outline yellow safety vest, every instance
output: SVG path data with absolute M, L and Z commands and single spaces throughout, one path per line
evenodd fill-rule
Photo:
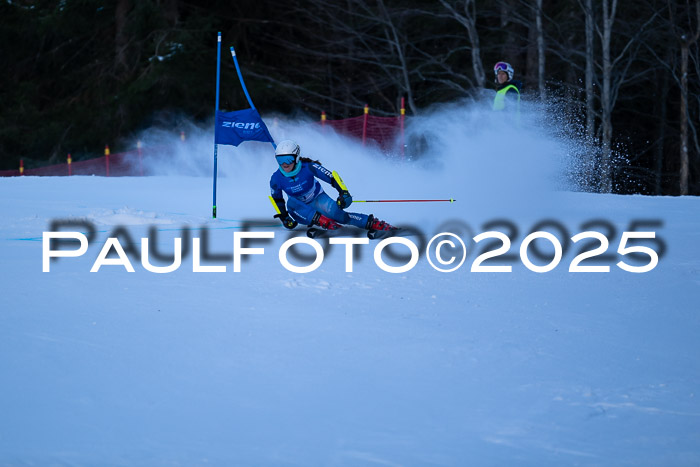
M 511 84 L 496 92 L 493 104 L 493 110 L 498 111 L 505 109 L 505 98 L 506 94 L 510 89 L 514 89 L 517 94 L 518 111 L 519 111 L 520 95 L 518 88 L 515 85 Z

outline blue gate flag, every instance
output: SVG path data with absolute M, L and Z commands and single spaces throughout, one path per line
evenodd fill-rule
M 261 117 L 255 108 L 241 110 L 232 112 L 223 112 L 217 110 L 215 132 L 215 144 L 220 144 L 237 146 L 244 141 L 250 141 L 269 142 L 273 144 L 275 143 Z

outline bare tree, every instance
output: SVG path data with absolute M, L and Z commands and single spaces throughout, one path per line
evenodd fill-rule
M 525 71 L 526 81 L 535 83 L 540 99 L 545 99 L 545 86 L 546 82 L 545 69 L 546 55 L 547 51 L 545 45 L 545 32 L 544 28 L 545 22 L 542 0 L 521 0 L 521 3 L 525 10 L 530 12 L 529 17 L 521 20 L 522 24 L 528 29 L 527 44 L 527 57 Z
M 446 0 L 440 0 L 441 3 L 455 20 L 466 29 L 471 47 L 471 61 L 473 73 L 479 88 L 485 88 L 485 75 L 482 63 L 481 54 L 481 49 L 479 41 L 479 36 L 476 25 L 476 9 L 475 0 L 463 0 L 462 12 L 459 12 L 455 6 Z
M 542 18 L 543 12 L 543 0 L 536 0 L 536 22 L 537 40 L 538 62 L 538 87 L 540 99 L 545 99 L 545 46 L 543 24 Z
M 397 96 L 406 95 L 408 109 L 415 114 L 418 110 L 414 89 L 417 71 L 412 56 L 414 51 L 408 36 L 413 33 L 405 24 L 415 16 L 416 12 L 410 9 L 392 9 L 382 0 L 348 0 L 344 2 L 327 2 L 323 0 L 307 0 L 305 7 L 300 7 L 292 14 L 305 18 L 305 23 L 297 22 L 283 25 L 286 29 L 284 34 L 277 30 L 266 33 L 265 40 L 280 52 L 284 59 L 291 62 L 320 65 L 324 71 L 323 77 L 310 76 L 308 72 L 292 68 L 282 77 L 277 69 L 271 68 L 264 73 L 249 71 L 251 75 L 269 82 L 294 93 L 310 107 L 320 111 L 329 103 L 334 103 L 337 108 L 356 110 L 362 109 L 370 96 L 376 100 L 382 100 L 391 111 L 385 113 L 394 114 L 398 111 Z M 337 90 L 333 95 L 329 95 L 328 88 Z M 301 71 L 302 76 L 296 76 Z
M 595 109 L 594 76 L 595 55 L 594 44 L 594 30 L 595 24 L 593 8 L 593 0 L 585 0 L 585 5 L 584 9 L 585 17 L 585 88 L 586 110 L 586 136 L 589 142 L 594 141 L 595 135 Z
M 666 137 L 667 115 L 667 104 L 670 88 L 670 74 L 667 70 L 663 70 L 662 73 L 659 97 L 657 100 L 658 130 L 658 140 L 656 148 L 655 165 L 654 194 L 663 195 L 662 179 L 664 163 L 664 142 Z M 672 52 L 671 47 L 667 47 L 664 63 L 671 63 L 672 57 Z
M 115 61 L 114 65 L 115 69 L 122 73 L 128 68 L 127 57 L 127 50 L 129 37 L 126 30 L 128 13 L 131 7 L 130 0 L 117 0 L 115 7 L 114 21 L 115 27 L 115 38 L 114 42 L 115 50 Z
M 652 12 L 647 20 L 631 34 L 623 44 L 618 54 L 613 57 L 612 44 L 613 30 L 618 9 L 618 0 L 602 0 L 602 25 L 596 28 L 601 41 L 602 57 L 602 88 L 600 97 L 602 137 L 601 144 L 602 148 L 601 163 L 602 176 L 600 189 L 604 192 L 612 192 L 612 180 L 613 171 L 612 150 L 613 127 L 612 118 L 612 113 L 616 103 L 620 87 L 626 82 L 629 69 L 636 57 L 636 53 L 642 43 L 640 39 L 647 27 L 658 15 L 658 11 Z M 613 69 L 617 70 L 613 77 Z
M 612 138 L 612 110 L 614 106 L 612 96 L 612 78 L 613 60 L 611 56 L 611 40 L 613 27 L 617 10 L 618 0 L 602 0 L 603 15 L 601 39 L 602 43 L 602 84 L 601 99 L 602 121 L 602 165 L 603 175 L 601 188 L 603 192 L 608 192 L 612 191 L 611 144 Z
M 383 0 L 376 0 L 381 13 L 381 19 L 387 38 L 386 40 L 388 44 L 395 52 L 397 59 L 400 72 L 400 85 L 401 91 L 407 95 L 408 105 L 411 111 L 416 115 L 417 109 L 412 90 L 408 61 L 406 55 L 406 48 L 407 40 L 402 35 L 387 9 Z
M 688 32 L 680 23 L 676 10 L 677 6 L 676 2 L 668 0 L 668 8 L 670 21 L 676 37 L 680 45 L 681 53 L 680 92 L 681 90 L 680 115 L 680 168 L 679 179 L 680 195 L 688 195 L 689 171 L 688 126 L 689 126 L 688 111 L 688 73 L 689 51 L 691 46 L 696 43 L 700 35 L 700 0 L 695 0 L 696 19 L 695 32 Z M 690 26 L 692 17 L 690 13 L 692 10 L 688 8 L 688 23 Z

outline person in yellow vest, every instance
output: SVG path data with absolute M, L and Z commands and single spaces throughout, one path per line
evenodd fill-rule
M 500 111 L 505 110 L 515 112 L 516 115 L 519 115 L 520 109 L 520 93 L 522 86 L 521 82 L 513 79 L 514 73 L 514 69 L 509 63 L 503 62 L 498 62 L 494 67 L 494 71 L 496 87 L 496 95 L 494 99 L 493 106 L 493 111 Z

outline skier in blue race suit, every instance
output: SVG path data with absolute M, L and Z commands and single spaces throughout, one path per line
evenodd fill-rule
M 391 225 L 370 215 L 343 211 L 352 203 L 352 197 L 340 178 L 335 176 L 318 162 L 305 157 L 300 157 L 300 146 L 292 140 L 284 140 L 277 146 L 275 154 L 279 167 L 272 175 L 270 180 L 271 196 L 279 211 L 274 217 L 279 218 L 286 229 L 294 229 L 299 223 L 311 226 L 315 225 L 327 230 L 336 230 L 343 224 L 349 224 L 372 232 L 395 229 Z M 326 194 L 317 178 L 338 189 L 339 196 L 336 201 Z M 285 206 L 283 192 L 287 194 L 287 202 Z

